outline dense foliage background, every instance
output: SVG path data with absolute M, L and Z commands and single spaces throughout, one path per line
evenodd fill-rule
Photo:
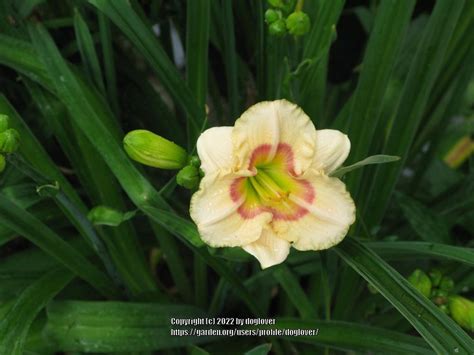
M 472 133 L 474 114 L 474 2 L 469 0 L 394 1 L 305 0 L 303 10 L 311 18 L 311 30 L 303 36 L 269 35 L 264 13 L 271 6 L 264 0 L 47 0 L 0 0 L 0 114 L 9 115 L 9 126 L 21 134 L 18 152 L 5 155 L 7 165 L 0 178 L 0 354 L 50 354 L 61 352 L 240 354 L 252 350 L 252 354 L 286 354 L 343 353 L 473 353 L 473 303 L 454 308 L 452 298 L 473 299 L 474 168 Z M 285 263 L 262 271 L 255 260 L 240 250 L 205 247 L 187 213 L 191 192 L 175 185 L 175 172 L 145 168 L 132 162 L 123 151 L 121 141 L 125 132 L 139 128 L 151 130 L 193 151 L 196 139 L 205 126 L 230 125 L 251 103 L 283 97 L 300 105 L 319 128 L 336 128 L 348 134 L 353 147 L 347 165 L 379 153 L 401 156 L 399 162 L 365 167 L 347 175 L 344 180 L 357 204 L 357 222 L 341 245 L 324 252 L 293 252 Z M 268 328 L 319 328 L 319 335 L 303 337 L 171 337 L 170 318 L 206 317 L 278 318 L 277 325 Z M 87 219 L 90 209 L 104 205 L 100 218 Z M 422 276 L 427 273 L 431 281 L 428 293 Z

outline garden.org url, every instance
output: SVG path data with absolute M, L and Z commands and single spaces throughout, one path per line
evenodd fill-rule
M 171 329 L 171 336 L 193 336 L 197 337 L 204 336 L 226 336 L 230 337 L 239 336 L 317 336 L 319 332 L 319 329 L 235 329 L 202 329 L 193 328 L 189 329 Z

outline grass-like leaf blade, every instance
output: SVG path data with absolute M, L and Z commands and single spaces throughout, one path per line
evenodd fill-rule
M 404 278 L 376 254 L 353 238 L 347 238 L 335 248 L 336 253 L 357 272 L 371 284 L 406 318 L 431 346 L 437 353 L 444 354 L 451 353 L 470 354 L 474 346 L 474 341 L 448 316 L 442 312 L 429 300 L 422 295 Z

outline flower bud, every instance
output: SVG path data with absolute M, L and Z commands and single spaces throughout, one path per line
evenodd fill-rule
M 128 155 L 134 160 L 148 166 L 164 169 L 179 169 L 183 167 L 187 164 L 188 157 L 186 152 L 183 148 L 164 138 L 149 131 L 143 130 L 136 130 L 128 133 L 123 140 L 124 148 Z
M 5 169 L 6 165 L 6 161 L 4 156 L 0 154 L 0 173 L 2 173 Z
M 454 287 L 454 281 L 450 277 L 444 276 L 441 280 L 439 286 L 440 289 L 448 292 L 452 290 Z
M 297 11 L 289 15 L 286 21 L 286 26 L 290 34 L 297 36 L 301 36 L 305 34 L 309 31 L 310 27 L 310 20 L 309 16 L 305 13 L 301 11 Z
M 201 162 L 198 156 L 194 156 L 190 157 L 189 161 L 189 165 L 191 165 L 197 168 L 199 168 L 201 166 Z
M 436 287 L 439 286 L 440 282 L 442 278 L 442 274 L 438 269 L 434 269 L 429 272 L 429 276 L 432 282 L 432 285 Z
M 20 137 L 18 132 L 14 129 L 8 129 L 1 133 L 0 134 L 0 153 L 11 153 L 15 152 L 18 148 L 20 143 Z
M 474 331 L 474 302 L 460 296 L 451 296 L 449 299 L 449 308 L 452 318 L 462 327 L 470 331 Z
M 268 9 L 265 13 L 265 20 L 267 24 L 271 24 L 279 19 L 283 18 L 282 17 L 282 15 L 280 11 L 271 9 Z
M 416 289 L 426 297 L 428 298 L 430 296 L 432 285 L 430 278 L 426 275 L 426 273 L 419 269 L 417 269 L 409 276 L 408 280 Z
M 8 129 L 9 123 L 9 119 L 7 115 L 1 114 L 0 115 L 0 133 L 3 132 Z
M 270 24 L 269 28 L 269 32 L 271 35 L 280 36 L 281 36 L 287 33 L 286 27 L 285 20 L 281 19 L 279 19 L 274 22 Z
M 99 205 L 90 210 L 87 217 L 92 224 L 97 225 L 102 225 L 111 226 L 115 227 L 128 220 L 132 218 L 136 215 L 137 211 L 122 212 L 114 209 L 107 206 Z
M 179 171 L 176 178 L 177 180 L 177 184 L 188 189 L 194 189 L 198 187 L 200 179 L 199 169 L 197 167 L 190 165 L 188 165 Z

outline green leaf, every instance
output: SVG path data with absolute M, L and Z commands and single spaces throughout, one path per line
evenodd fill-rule
M 106 297 L 117 298 L 119 293 L 108 277 L 91 263 L 79 252 L 72 247 L 53 231 L 31 214 L 17 206 L 7 199 L 4 195 L 0 193 L 0 223 L 26 238 L 56 259 L 62 264 L 77 275 L 89 283 Z
M 227 89 L 229 94 L 229 98 L 230 108 L 229 112 L 231 121 L 236 119 L 240 113 L 239 106 L 239 99 L 238 72 L 237 63 L 238 55 L 236 50 L 233 6 L 233 0 L 221 0 L 222 7 L 221 12 L 221 30 L 223 34 L 223 57 L 226 74 Z
M 280 265 L 274 269 L 273 274 L 274 278 L 278 281 L 287 294 L 289 298 L 300 314 L 303 319 L 307 319 L 316 318 L 317 312 L 314 306 L 310 301 L 306 295 L 305 292 L 301 286 L 299 281 L 289 269 L 289 268 L 284 265 Z
M 336 35 L 336 26 L 344 6 L 345 0 L 324 0 L 318 2 L 318 11 L 312 19 L 312 28 L 305 43 L 303 59 L 311 59 L 312 63 L 301 77 L 300 90 L 300 104 L 304 110 L 311 118 L 317 122 L 322 119 L 323 111 L 323 102 L 325 94 L 326 78 L 326 70 L 325 66 L 329 53 L 329 48 Z
M 469 354 L 474 347 L 474 341 L 448 316 L 439 310 L 436 306 L 417 291 L 408 281 L 368 248 L 352 238 L 347 238 L 334 249 L 338 255 L 382 294 L 413 326 L 437 353 L 445 354 L 450 353 Z
M 173 319 L 202 319 L 207 315 L 201 310 L 192 306 L 165 304 L 109 302 L 59 301 L 50 303 L 47 309 L 48 322 L 44 333 L 49 342 L 54 343 L 57 350 L 66 351 L 95 352 L 128 352 L 161 350 L 212 341 L 218 337 L 177 336 L 171 334 L 171 329 L 188 330 L 195 327 L 173 325 Z
M 45 0 L 17 0 L 19 1 L 15 1 L 14 6 L 18 9 L 18 13 L 20 17 L 25 18 L 29 16 L 33 11 L 36 7 L 45 2 L 47 1 Z
M 115 68 L 115 60 L 114 55 L 111 28 L 109 20 L 105 16 L 104 14 L 98 11 L 99 25 L 100 42 L 102 46 L 103 65 L 104 67 L 105 79 L 107 94 L 110 103 L 116 114 L 118 114 L 119 110 L 118 96 L 117 89 L 117 80 Z
M 285 335 L 282 338 L 292 342 L 299 342 L 321 346 L 326 346 L 335 349 L 385 354 L 432 354 L 432 352 L 427 346 L 425 342 L 420 338 L 385 329 L 346 322 L 334 321 L 310 320 L 304 320 L 288 318 L 277 318 L 275 326 L 259 325 L 258 329 L 293 329 L 297 331 L 307 329 L 314 330 L 316 334 L 312 336 L 310 335 L 291 336 Z
M 363 243 L 368 247 L 385 258 L 400 260 L 409 259 L 430 258 L 442 260 L 448 260 L 457 261 L 469 265 L 474 266 L 474 248 L 458 247 L 444 244 L 421 242 L 385 242 L 375 242 Z
M 384 103 L 385 94 L 389 86 L 389 79 L 395 65 L 398 51 L 401 47 L 416 1 L 382 1 L 377 10 L 374 27 L 372 30 L 362 64 L 362 69 L 353 98 L 347 120 L 349 120 L 348 134 L 351 138 L 352 146 L 349 159 L 350 162 L 358 161 L 368 155 L 370 151 L 370 147 L 380 143 L 384 136 L 381 132 L 376 132 Z M 362 172 L 360 171 L 347 178 L 347 186 L 357 200 L 362 178 Z
M 23 120 L 6 98 L 6 97 L 0 94 L 0 111 L 8 115 L 10 119 L 10 125 L 20 133 L 21 139 L 21 144 L 19 150 L 22 156 L 43 174 L 54 180 L 58 181 L 61 187 L 67 196 L 85 211 L 85 206 L 75 190 L 69 182 L 60 171 L 54 162 Z
M 158 42 L 149 25 L 144 23 L 126 0 L 117 0 L 113 1 L 105 0 L 87 0 L 93 5 L 110 18 L 110 19 L 124 33 L 143 55 L 175 101 L 189 116 L 195 130 L 199 130 L 204 119 L 200 108 L 189 89 L 181 78 L 179 72 L 170 60 L 166 53 Z
M 73 72 L 62 57 L 46 30 L 38 24 L 30 27 L 30 34 L 41 58 L 44 62 L 53 81 L 58 97 L 67 107 L 75 125 L 79 127 L 92 145 L 88 150 L 93 149 L 89 155 L 87 161 L 93 164 L 102 164 L 95 155 L 97 151 L 132 199 L 136 201 L 139 200 L 138 205 L 144 201 L 149 202 L 151 191 L 155 192 L 153 200 L 166 205 L 163 200 L 144 177 L 139 173 L 125 154 L 119 142 L 119 135 L 118 128 L 110 110 L 101 97 Z M 113 250 L 114 261 L 122 276 L 133 293 L 138 294 L 149 291 L 156 290 L 156 285 L 147 266 L 133 229 L 125 224 L 117 228 L 124 228 L 124 232 L 112 230 L 114 243 L 107 246 Z M 99 196 L 102 190 L 109 192 L 102 203 L 122 209 L 124 203 L 120 195 L 119 189 L 110 189 L 115 181 L 111 175 L 107 181 L 100 183 Z M 104 171 L 105 165 L 97 167 L 97 171 Z M 97 173 L 96 179 L 103 179 L 103 175 Z
M 174 213 L 165 210 L 152 207 L 145 207 L 144 211 L 150 215 L 153 220 L 171 233 L 183 236 L 186 240 L 188 242 L 194 246 L 199 248 L 205 245 L 200 236 L 194 224 L 188 220 L 178 216 Z
M 262 312 L 259 310 L 250 294 L 237 275 L 223 263 L 211 255 L 204 248 L 200 247 L 204 245 L 194 224 L 170 212 L 150 206 L 143 206 L 142 209 L 151 219 L 173 234 L 179 237 L 212 268 L 220 275 L 228 281 L 234 288 L 238 296 L 243 300 L 254 315 L 262 315 Z
M 12 304 L 0 322 L 0 354 L 5 355 L 22 355 L 29 329 L 32 323 L 38 314 L 55 295 L 59 292 L 73 279 L 74 275 L 70 272 L 62 268 L 51 271 L 29 285 Z
M 105 87 L 102 78 L 102 72 L 93 40 L 87 24 L 82 17 L 79 11 L 75 8 L 74 19 L 74 29 L 80 54 L 88 76 L 90 80 L 96 84 L 103 94 L 105 94 Z
M 374 179 L 368 188 L 368 198 L 364 199 L 363 205 L 359 207 L 366 217 L 367 226 L 373 226 L 379 223 L 384 214 L 398 178 L 406 160 L 415 135 L 417 131 L 428 101 L 429 96 L 440 72 L 445 54 L 455 27 L 464 4 L 462 0 L 454 2 L 447 0 L 438 0 L 435 6 L 418 47 L 402 92 L 398 107 L 384 147 L 384 152 L 402 157 L 401 164 L 393 164 L 386 167 L 377 167 Z M 377 189 L 370 188 L 377 185 Z M 369 208 L 371 213 L 366 213 Z
M 440 216 L 426 206 L 414 199 L 399 192 L 396 196 L 404 215 L 410 224 L 414 231 L 416 231 L 420 238 L 425 241 L 430 242 L 446 243 L 450 241 L 449 226 L 447 222 Z
M 263 344 L 256 347 L 244 353 L 246 354 L 243 355 L 266 355 L 270 352 L 272 345 L 269 343 L 265 344 Z
M 397 161 L 401 158 L 397 156 L 383 155 L 373 155 L 362 160 L 354 164 L 347 166 L 343 166 L 330 173 L 330 176 L 340 178 L 349 172 L 360 168 L 367 165 L 378 164 L 382 164 Z
M 5 65 L 25 74 L 31 79 L 50 89 L 51 89 L 53 84 L 50 79 L 44 66 L 37 57 L 35 51 L 29 43 L 15 38 L 0 34 L 0 64 Z

